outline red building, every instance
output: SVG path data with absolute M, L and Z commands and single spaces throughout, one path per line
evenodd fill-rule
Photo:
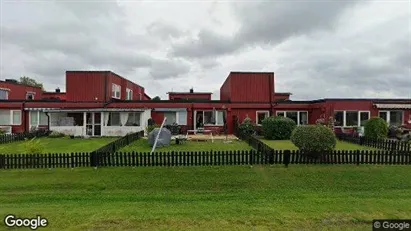
M 44 92 L 40 89 L 19 84 L 12 80 L 0 81 L 0 127 L 15 133 L 41 127 L 46 127 L 52 130 L 75 135 L 108 136 L 118 136 L 133 132 L 144 130 L 149 118 L 153 118 L 156 123 L 160 124 L 166 116 L 168 124 L 177 123 L 185 130 L 197 130 L 201 128 L 214 131 L 218 133 L 223 131 L 224 116 L 227 122 L 229 134 L 233 132 L 234 121 L 241 121 L 248 117 L 258 124 L 266 117 L 272 115 L 279 115 L 291 118 L 298 124 L 314 124 L 318 119 L 331 117 L 335 118 L 337 131 L 341 128 L 350 129 L 363 126 L 365 121 L 372 117 L 377 116 L 384 118 L 389 124 L 401 125 L 411 128 L 411 98 L 405 99 L 324 99 L 309 101 L 294 101 L 290 99 L 291 93 L 275 92 L 274 72 L 231 72 L 226 79 L 220 89 L 220 100 L 211 100 L 211 92 L 195 92 L 193 88 L 188 92 L 169 92 L 169 100 L 153 101 L 145 92 L 143 87 L 124 78 L 110 71 L 66 71 L 66 93 L 62 92 L 58 89 L 54 92 Z

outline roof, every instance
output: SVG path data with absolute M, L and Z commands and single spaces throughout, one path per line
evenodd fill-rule
M 41 87 L 31 86 L 32 85 L 23 84 L 19 82 L 13 82 L 2 80 L 0 80 L 0 83 L 4 83 L 8 84 L 17 85 L 28 87 L 42 89 Z
M 251 71 L 231 71 L 230 74 L 274 74 L 274 72 L 267 72 Z
M 375 104 L 375 106 L 379 109 L 411 109 L 411 104 Z
M 214 94 L 211 92 L 167 92 L 167 94 Z

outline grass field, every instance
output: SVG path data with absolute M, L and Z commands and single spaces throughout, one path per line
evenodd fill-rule
M 261 141 L 262 141 L 271 147 L 277 150 L 298 150 L 298 148 L 289 140 L 269 140 L 261 139 Z M 363 146 L 347 142 L 341 141 L 337 141 L 337 144 L 335 150 L 378 150 L 376 149 L 371 147 Z
M 71 169 L 0 171 L 3 180 L 0 186 L 0 214 L 2 218 L 7 214 L 14 214 L 20 217 L 34 217 L 39 214 L 49 220 L 49 229 L 58 230 L 185 230 L 371 230 L 371 220 L 378 218 L 411 218 L 411 171 L 409 166 L 300 166 L 280 167 L 238 166 L 210 167 L 158 168 L 141 168 Z M 0 229 L 4 229 L 3 219 L 0 220 Z
M 213 144 L 211 141 L 187 141 L 186 143 L 178 145 L 173 141 L 171 141 L 171 145 L 166 147 L 159 147 L 155 149 L 160 152 L 175 151 L 208 151 L 212 150 L 216 151 L 237 150 L 250 150 L 251 148 L 247 143 L 240 141 L 233 141 L 230 143 L 225 143 L 220 140 L 215 140 Z M 118 151 L 125 152 L 135 151 L 138 152 L 150 152 L 152 148 L 148 143 L 147 139 L 140 139 Z
M 82 152 L 87 152 L 95 150 L 117 139 L 115 138 L 98 138 L 82 139 L 78 138 L 74 139 L 66 138 L 37 138 L 43 148 L 43 153 L 59 153 Z M 22 154 L 26 153 L 26 145 L 28 141 L 21 141 L 5 144 L 0 144 L 0 153 L 5 154 Z

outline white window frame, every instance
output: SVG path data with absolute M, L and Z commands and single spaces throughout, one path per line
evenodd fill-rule
M 133 90 L 128 88 L 126 88 L 126 100 L 133 100 Z
M 37 126 L 35 127 L 42 126 L 48 126 L 48 124 L 44 125 L 41 125 L 40 122 L 40 112 L 42 111 L 29 111 L 29 124 L 30 128 L 32 126 Z M 36 112 L 37 122 L 37 124 L 36 125 L 32 125 L 31 122 L 31 120 L 32 112 Z
M 307 124 L 309 124 L 309 115 L 308 111 L 303 111 L 305 110 L 301 111 L 292 110 L 289 110 L 285 111 L 276 111 L 276 116 L 278 116 L 278 114 L 282 113 L 285 115 L 283 116 L 288 118 L 287 116 L 287 112 L 297 112 L 297 125 L 300 125 L 300 112 L 304 112 L 307 113 Z
M 0 99 L 1 100 L 8 100 L 9 98 L 9 93 L 10 89 L 8 89 L 0 88 L 0 90 L 5 92 L 6 94 L 6 95 L 5 99 Z
M 22 111 L 20 110 L 10 110 L 10 124 L 13 125 L 17 125 L 17 126 L 22 124 Z M 20 114 L 20 123 L 14 123 L 14 118 L 13 116 L 14 112 L 19 112 Z
M 368 113 L 368 119 L 370 119 L 371 113 L 370 115 L 370 111 L 366 111 L 360 110 L 362 111 L 348 110 L 337 110 L 333 112 L 333 119 L 335 117 L 335 113 L 338 112 L 343 112 L 343 125 L 341 126 L 333 126 L 338 128 L 343 127 L 350 127 L 348 128 L 357 127 L 362 127 L 365 125 L 361 125 L 361 113 L 365 113 L 364 112 Z M 347 126 L 346 121 L 346 112 L 357 112 L 357 126 Z
M 113 83 L 112 84 L 112 98 L 120 99 L 121 97 L 121 86 L 117 84 Z M 118 95 L 117 97 L 117 93 L 118 91 Z
M 380 112 L 385 112 L 387 113 L 387 117 L 386 121 L 389 126 L 390 124 L 390 117 L 391 111 L 401 111 L 402 115 L 401 117 L 402 117 L 401 125 L 402 125 L 406 124 L 404 122 L 405 119 L 404 118 L 405 115 L 404 110 L 379 110 L 378 113 L 378 117 L 382 118 L 380 116 Z
M 262 125 L 262 121 L 258 121 L 258 114 L 263 114 L 263 112 L 266 116 L 265 118 L 269 117 L 269 113 L 270 114 L 268 110 L 264 110 L 260 111 L 256 111 L 256 118 L 255 120 L 257 125 L 261 126 Z
M 213 124 L 205 124 L 204 122 L 205 114 L 203 113 L 208 112 L 213 112 L 213 110 L 204 110 L 202 111 L 203 121 L 203 126 L 224 126 L 224 124 L 217 124 L 219 116 L 219 113 L 217 112 L 223 112 L 222 116 L 223 115 L 224 117 L 224 110 L 216 110 L 215 121 L 215 123 Z M 197 110 L 196 115 L 198 112 Z M 199 111 L 201 111 L 200 109 Z
M 31 100 L 34 100 L 35 98 L 35 94 L 37 93 L 29 91 L 27 92 L 26 93 L 26 98 L 25 96 L 26 100 L 29 100 L 28 97 L 30 95 L 32 95 L 32 99 Z

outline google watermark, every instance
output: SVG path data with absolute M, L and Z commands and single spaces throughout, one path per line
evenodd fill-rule
M 48 225 L 48 221 L 46 218 L 42 218 L 39 214 L 34 218 L 29 218 L 17 217 L 16 215 L 10 214 L 4 218 L 4 224 L 8 227 L 24 227 L 29 228 L 32 230 L 37 230 L 38 228 L 45 227 Z
M 393 230 L 404 231 L 411 231 L 411 220 L 373 220 L 373 231 Z

